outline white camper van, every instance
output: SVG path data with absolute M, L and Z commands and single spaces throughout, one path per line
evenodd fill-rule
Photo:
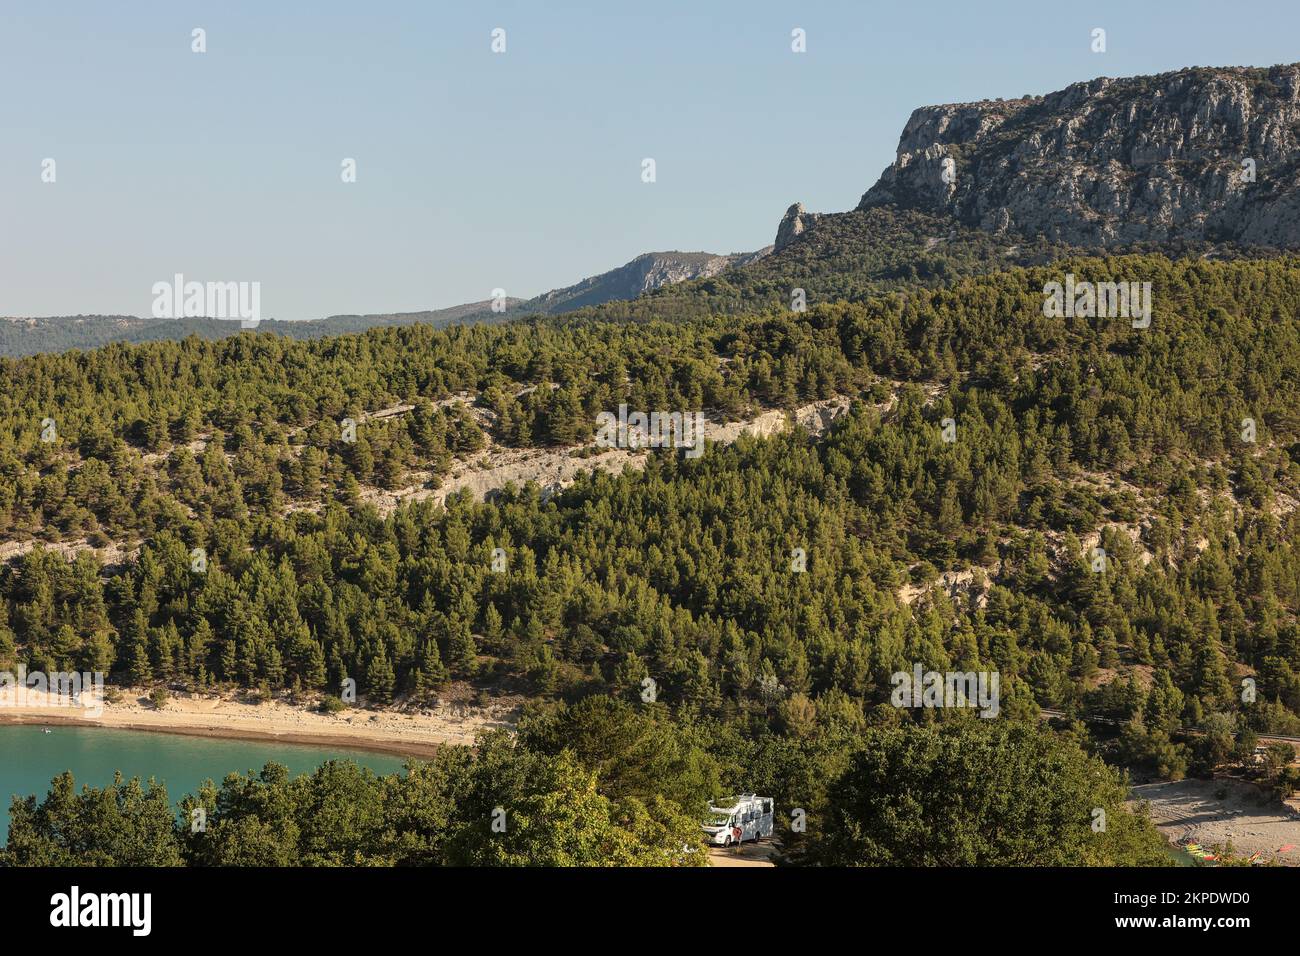
M 747 841 L 769 838 L 773 835 L 773 799 L 752 794 L 743 794 L 737 797 L 729 798 L 719 801 L 719 805 L 711 805 L 703 829 L 710 844 L 724 847 Z

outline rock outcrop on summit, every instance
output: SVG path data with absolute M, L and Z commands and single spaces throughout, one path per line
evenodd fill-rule
M 802 203 L 795 203 L 790 206 L 778 227 L 772 251 L 779 251 L 803 233 L 807 228 L 811 227 L 822 214 L 806 212 Z

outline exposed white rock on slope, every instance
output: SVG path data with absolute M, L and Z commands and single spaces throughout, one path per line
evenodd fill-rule
M 580 472 L 598 470 L 620 475 L 627 468 L 643 468 L 650 452 L 634 452 L 622 449 L 609 449 L 591 457 L 573 457 L 571 448 L 545 449 L 504 449 L 494 446 L 469 459 L 456 463 L 450 476 L 436 488 L 414 486 L 393 492 L 367 491 L 364 496 L 385 516 L 403 503 L 425 500 L 443 502 L 453 492 L 468 489 L 476 499 L 484 499 L 511 482 L 520 487 L 531 480 L 542 486 L 545 493 L 553 493 L 573 483 Z M 788 428 L 791 419 L 811 434 L 820 435 L 836 419 L 847 413 L 850 403 L 847 397 L 838 397 L 799 407 L 792 415 L 782 410 L 772 410 L 747 420 L 725 423 L 706 423 L 706 439 L 721 445 L 729 445 L 742 435 L 765 437 L 781 433 Z

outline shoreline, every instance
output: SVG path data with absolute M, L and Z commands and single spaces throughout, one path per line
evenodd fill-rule
M 334 748 L 357 752 L 377 753 L 420 759 L 431 757 L 447 743 L 423 743 L 392 740 L 361 740 L 339 734 L 305 733 L 288 733 L 232 728 L 133 723 L 105 723 L 94 719 L 62 715 L 0 714 L 0 726 L 62 726 L 161 734 L 228 740 L 273 743 L 329 749 Z
M 0 706 L 0 725 L 71 726 L 296 745 L 426 759 L 447 745 L 472 746 L 484 731 L 512 725 L 510 701 L 476 707 L 454 704 L 408 710 L 364 710 L 357 707 L 329 715 L 313 709 L 308 704 L 274 700 L 250 703 L 223 695 L 186 694 L 173 696 L 161 711 L 145 705 L 143 691 L 122 688 L 122 699 L 114 703 L 93 698 L 86 706 L 63 706 L 38 692 L 28 689 L 26 700 L 19 706 Z
M 1268 799 L 1255 784 L 1228 778 L 1186 778 L 1179 781 L 1160 781 L 1135 785 L 1130 790 L 1131 801 L 1147 803 L 1152 821 L 1171 847 L 1184 853 L 1182 843 L 1190 840 L 1208 847 L 1231 843 L 1236 854 L 1245 857 L 1258 853 L 1261 859 L 1274 861 L 1282 867 L 1300 868 L 1300 807 Z M 1280 852 L 1285 845 L 1293 848 Z

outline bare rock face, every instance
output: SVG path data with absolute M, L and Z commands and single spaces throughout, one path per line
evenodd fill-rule
M 1267 68 L 1193 68 L 1151 77 L 1093 80 L 1041 97 L 917 108 L 901 135 L 896 160 L 862 199 L 859 209 L 885 204 L 953 215 L 961 222 L 992 232 L 1037 236 L 1083 246 L 1104 246 L 1145 241 L 1204 240 L 1293 248 L 1300 246 L 1300 64 Z M 777 235 L 778 250 L 785 234 L 796 235 L 807 227 L 808 214 L 792 206 Z
M 521 303 L 515 311 L 519 313 L 539 312 L 555 313 L 577 309 L 617 299 L 631 299 L 664 286 L 696 279 L 712 277 L 728 269 L 756 261 L 772 251 L 769 246 L 749 253 L 722 255 L 703 252 L 664 252 L 646 253 L 618 268 L 586 279 L 574 285 L 554 290 Z
M 810 213 L 805 211 L 802 203 L 795 203 L 789 207 L 779 225 L 773 248 L 774 251 L 780 250 L 810 228 L 822 214 Z
M 723 255 L 680 253 L 650 253 L 642 255 L 624 267 L 628 281 L 641 294 L 664 286 L 700 278 L 709 278 L 731 268 L 756 261 L 772 250 L 770 246 L 751 253 Z

